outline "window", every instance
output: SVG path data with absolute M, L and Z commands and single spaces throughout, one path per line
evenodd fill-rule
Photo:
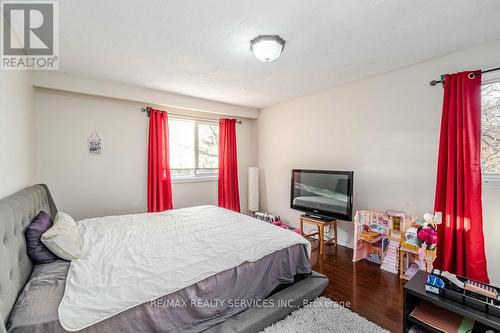
M 488 82 L 482 85 L 482 120 L 481 159 L 482 170 L 485 183 L 495 183 L 500 185 L 500 80 Z
M 169 133 L 170 163 L 172 179 L 203 179 L 208 177 L 213 178 L 217 177 L 218 171 L 218 154 L 219 126 L 217 121 L 209 121 L 175 117 L 171 116 L 169 119 Z

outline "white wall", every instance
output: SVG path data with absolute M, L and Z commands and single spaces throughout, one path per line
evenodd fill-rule
M 146 207 L 147 141 L 148 117 L 139 110 L 144 105 L 121 100 L 46 90 L 36 88 L 36 171 L 37 181 L 47 183 L 60 210 L 66 211 L 78 219 L 97 216 L 144 212 Z M 247 168 L 256 164 L 257 154 L 256 143 L 256 121 L 244 118 L 242 124 L 237 127 L 240 191 L 241 207 L 246 210 L 247 190 Z M 204 204 L 217 204 L 217 181 L 180 183 L 173 184 L 173 202 L 175 208 Z M 95 129 L 103 141 L 103 151 L 101 155 L 89 155 L 87 149 L 87 138 Z M 176 114 L 187 111 L 175 110 Z
M 259 151 L 259 165 L 262 169 L 261 194 L 263 207 L 282 216 L 288 223 L 297 224 L 300 213 L 289 208 L 290 169 L 298 168 L 354 170 L 354 180 L 354 209 L 368 208 L 404 210 L 412 214 L 430 212 L 433 208 L 438 143 L 442 97 L 442 88 L 429 86 L 430 80 L 439 78 L 440 74 L 480 68 L 486 69 L 498 66 L 500 57 L 500 41 L 491 44 L 460 52 L 395 71 L 274 106 L 261 111 L 258 119 Z M 500 266 L 494 255 L 500 253 L 500 233 L 498 228 L 500 217 L 500 188 L 491 188 L 484 192 L 486 244 L 490 277 L 500 284 Z M 352 246 L 353 229 L 351 222 L 344 222 L 340 224 L 339 243 Z
M 180 108 L 237 117 L 258 118 L 258 110 L 254 108 L 246 107 L 178 94 L 165 91 L 156 90 L 97 80 L 90 79 L 55 71 L 38 71 L 33 74 L 33 86 L 37 88 L 41 88 L 82 94 L 87 95 L 112 98 L 139 103 L 153 104 L 159 106 Z
M 0 70 L 0 146 L 2 150 L 0 154 L 0 199 L 34 183 L 34 134 L 35 130 L 34 123 L 34 93 L 31 84 L 31 73 L 28 71 Z
M 485 185 L 483 188 L 483 211 L 485 243 L 486 252 L 488 263 L 488 272 L 491 281 L 500 287 L 500 262 L 498 257 L 500 252 L 500 187 L 496 187 Z

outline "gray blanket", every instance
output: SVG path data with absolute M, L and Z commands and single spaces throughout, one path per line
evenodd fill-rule
M 217 274 L 191 286 L 153 301 L 139 305 L 92 326 L 79 332 L 194 332 L 201 332 L 233 316 L 251 306 L 266 306 L 265 302 L 257 302 L 266 297 L 281 285 L 293 283 L 297 276 L 311 273 L 311 269 L 305 246 L 295 245 L 271 254 L 253 263 L 244 263 L 237 267 Z M 50 264 L 39 265 L 35 267 L 31 276 L 13 308 L 7 328 L 9 333 L 25 333 L 66 332 L 59 323 L 57 309 L 63 295 L 69 263 L 64 261 L 57 261 Z

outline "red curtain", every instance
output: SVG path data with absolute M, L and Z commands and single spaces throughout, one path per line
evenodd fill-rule
M 218 195 L 218 203 L 220 207 L 227 208 L 240 213 L 238 179 L 237 154 L 236 139 L 236 119 L 221 119 L 219 123 L 219 160 Z
M 158 110 L 151 109 L 149 113 L 149 132 L 148 155 L 148 173 L 147 196 L 147 212 L 157 212 L 167 210 L 173 208 L 172 201 L 171 178 L 170 174 L 169 155 L 168 146 L 169 146 L 168 123 L 168 117 L 166 112 Z
M 443 222 L 438 227 L 438 250 L 435 267 L 479 281 L 488 282 L 482 222 L 482 205 L 481 192 L 482 188 L 480 155 L 481 139 L 481 71 L 475 71 L 446 75 L 444 79 L 444 94 L 439 149 L 435 203 L 434 209 L 443 213 Z

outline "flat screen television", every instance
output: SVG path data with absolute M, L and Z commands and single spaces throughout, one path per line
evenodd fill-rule
M 290 208 L 305 212 L 308 215 L 313 217 L 330 219 L 335 218 L 348 221 L 352 221 L 353 171 L 347 171 L 309 170 L 295 169 L 292 171 Z

